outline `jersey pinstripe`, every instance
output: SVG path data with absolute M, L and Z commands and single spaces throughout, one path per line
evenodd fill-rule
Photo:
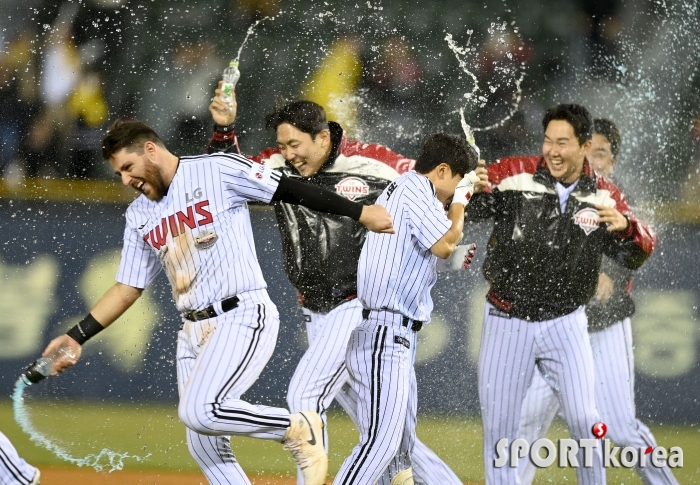
M 7 485 L 28 485 L 32 483 L 37 473 L 37 469 L 27 463 L 24 459 L 20 457 L 12 444 L 4 434 L 0 431 L 0 484 Z
M 537 368 L 546 377 L 549 385 L 557 389 L 564 417 L 573 439 L 592 438 L 591 427 L 600 420 L 594 399 L 594 379 L 592 351 L 587 333 L 587 321 L 583 306 L 567 315 L 550 320 L 540 321 L 529 321 L 509 316 L 487 302 L 481 338 L 478 368 L 478 388 L 484 432 L 485 481 L 487 485 L 502 485 L 518 483 L 518 470 L 509 466 L 497 468 L 495 464 L 496 442 L 505 437 L 510 445 L 517 437 L 520 415 L 525 392 Z M 593 449 L 593 466 L 576 468 L 578 483 L 582 485 L 604 485 L 606 481 L 601 449 L 597 447 Z M 583 463 L 583 451 L 576 454 L 579 463 Z
M 646 448 L 650 446 L 655 449 L 657 444 L 649 428 L 636 417 L 634 398 L 634 364 L 631 322 L 630 318 L 626 318 L 600 331 L 588 332 L 593 353 L 595 382 L 595 401 L 601 419 L 608 427 L 607 437 L 620 447 Z M 557 395 L 540 371 L 536 369 L 523 401 L 521 410 L 518 437 L 523 438 L 530 443 L 545 436 L 554 418 L 561 408 Z M 668 466 L 656 467 L 649 463 L 644 467 L 635 467 L 644 484 L 655 485 L 677 485 L 678 483 Z M 530 485 L 534 479 L 536 468 L 529 460 L 520 460 L 518 470 L 521 484 Z
M 220 154 L 180 158 L 178 168 L 166 195 L 160 201 L 152 201 L 142 195 L 127 208 L 124 244 L 116 281 L 137 288 L 145 288 L 161 270 L 165 270 L 172 287 L 174 300 L 179 311 L 199 310 L 229 297 L 248 291 L 267 288 L 256 255 L 247 205 L 246 201 L 260 201 L 269 203 L 278 185 L 281 175 L 277 172 L 237 154 Z
M 357 414 L 360 442 L 344 462 L 333 483 L 337 485 L 372 485 L 380 479 L 386 484 L 391 476 L 412 466 L 416 435 L 417 389 L 414 367 L 417 335 L 404 321 L 404 317 L 429 322 L 432 308 L 430 290 L 437 280 L 436 265 L 437 259 L 429 250 L 452 226 L 436 196 L 434 187 L 426 177 L 412 171 L 395 179 L 378 198 L 377 203 L 384 206 L 392 216 L 396 233 L 391 235 L 368 234 L 358 265 L 358 297 L 366 309 L 372 310 L 364 321 L 352 332 L 345 359 L 352 390 L 357 396 Z
M 240 398 L 257 379 L 273 352 L 278 331 L 279 315 L 274 304 L 269 298 L 256 254 L 247 203 L 253 200 L 269 203 L 278 187 L 281 174 L 238 155 L 217 154 L 180 158 L 176 172 L 165 196 L 160 201 L 152 201 L 141 195 L 127 209 L 124 243 L 117 281 L 133 287 L 144 288 L 164 269 L 171 284 L 175 303 L 179 311 L 200 310 L 212 305 L 218 314 L 214 317 L 196 321 L 184 320 L 177 343 L 177 368 L 179 397 L 178 414 L 186 429 L 188 448 L 209 482 L 245 485 L 250 483 L 231 450 L 229 436 L 238 435 L 281 441 L 289 425 L 289 410 L 248 403 Z M 234 295 L 238 297 L 238 305 L 226 312 L 222 311 L 222 301 Z
M 428 322 L 433 306 L 430 290 L 437 280 L 436 263 L 438 258 L 430 252 L 430 248 L 448 231 L 451 225 L 430 181 L 422 175 L 410 170 L 390 183 L 376 202 L 392 214 L 396 235 L 369 233 L 360 255 L 358 266 L 358 295 L 365 308 L 392 311 L 416 320 Z

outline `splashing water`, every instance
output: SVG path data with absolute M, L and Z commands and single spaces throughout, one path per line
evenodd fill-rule
M 247 31 L 246 35 L 240 47 L 234 60 L 233 61 L 237 63 L 239 62 L 242 51 L 247 42 L 251 35 L 253 35 L 258 24 L 265 20 L 274 20 L 277 16 L 267 16 L 258 20 L 249 27 Z M 277 15 L 281 15 L 285 12 L 281 12 Z
M 477 154 L 477 158 L 480 158 L 480 150 L 476 143 L 474 135 L 473 130 L 470 126 L 466 121 L 464 114 L 464 109 L 462 106 L 459 110 L 461 124 L 466 137 L 468 143 L 476 150 Z
M 458 61 L 460 68 L 472 79 L 474 84 L 470 92 L 465 93 L 464 96 L 468 103 L 480 103 L 478 107 L 484 107 L 489 98 L 483 95 L 479 96 L 478 94 L 481 90 L 476 75 L 469 68 L 467 62 L 467 58 L 470 52 L 476 52 L 476 47 L 470 47 L 472 30 L 466 31 L 469 36 L 465 47 L 460 47 L 454 40 L 451 34 L 447 33 L 445 39 L 449 48 L 453 53 Z M 468 124 L 464 115 L 464 109 L 466 106 L 452 112 L 460 114 L 460 121 L 466 137 L 470 144 L 479 152 L 474 140 L 474 132 L 491 130 L 502 126 L 513 117 L 518 108 L 522 98 L 522 91 L 521 84 L 524 78 L 525 73 L 524 69 L 525 65 L 522 61 L 520 76 L 515 82 L 515 91 L 509 112 L 504 118 L 490 125 L 483 127 L 473 127 Z M 492 26 L 488 31 L 492 34 L 497 30 L 504 31 L 506 24 L 504 21 L 503 25 L 496 26 L 492 22 Z M 496 88 L 490 86 L 490 92 L 495 92 Z
M 77 458 L 70 455 L 69 452 L 53 442 L 46 436 L 34 428 L 29 417 L 28 412 L 25 406 L 23 394 L 26 387 L 32 384 L 20 376 L 16 383 L 14 391 L 12 396 L 14 413 L 15 419 L 24 432 L 29 435 L 31 440 L 36 444 L 45 448 L 55 454 L 57 457 L 81 467 L 86 466 L 94 468 L 97 471 L 102 471 L 108 468 L 110 473 L 114 471 L 123 469 L 124 465 L 123 460 L 127 458 L 131 458 L 137 461 L 142 461 L 150 457 L 150 453 L 143 457 L 126 453 L 115 452 L 105 448 L 96 454 L 91 454 L 81 458 Z

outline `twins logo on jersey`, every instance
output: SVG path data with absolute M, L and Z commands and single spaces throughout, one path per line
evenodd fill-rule
M 335 185 L 336 193 L 345 197 L 350 200 L 354 200 L 358 197 L 369 195 L 369 186 L 363 179 L 353 176 L 349 176 L 340 181 Z
M 594 231 L 599 228 L 599 218 L 597 210 L 589 207 L 579 210 L 574 216 L 574 223 L 582 228 L 585 234 L 588 235 Z
M 144 241 L 158 251 L 166 242 L 169 231 L 173 238 L 177 237 L 181 233 L 185 231 L 185 226 L 191 229 L 194 229 L 203 225 L 210 224 L 214 221 L 212 214 L 206 209 L 209 205 L 209 200 L 204 200 L 191 205 L 187 206 L 184 212 L 179 210 L 174 214 L 162 218 L 160 225 L 157 225 L 143 236 Z M 211 242 L 209 246 L 197 249 L 205 249 L 212 246 L 216 239 L 211 241 L 211 237 L 206 243 Z

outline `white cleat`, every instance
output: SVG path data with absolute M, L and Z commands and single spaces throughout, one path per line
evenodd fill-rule
M 414 481 L 412 473 L 412 467 L 407 469 L 403 470 L 396 474 L 392 479 L 390 485 L 414 485 Z
M 328 460 L 323 441 L 323 423 L 318 413 L 311 411 L 305 411 L 290 415 L 290 425 L 283 439 L 283 447 L 291 453 L 298 466 L 302 470 L 305 485 L 323 485 L 327 476 Z

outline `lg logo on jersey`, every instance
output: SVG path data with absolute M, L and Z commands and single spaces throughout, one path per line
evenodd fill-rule
M 551 467 L 556 461 L 559 468 L 570 467 L 577 468 L 581 466 L 576 456 L 579 451 L 583 451 L 583 467 L 593 467 L 593 449 L 598 447 L 599 442 L 603 442 L 603 466 L 607 468 L 612 467 L 617 468 L 621 467 L 630 468 L 639 467 L 644 468 L 648 466 L 659 467 L 668 466 L 672 468 L 683 468 L 683 450 L 679 447 L 671 447 L 669 451 L 660 446 L 637 449 L 632 447 L 621 448 L 612 446 L 611 441 L 603 438 L 607 431 L 607 426 L 603 422 L 594 424 L 592 432 L 599 439 L 582 439 L 578 441 L 571 439 L 564 439 L 558 440 L 558 448 L 551 440 L 544 438 L 536 440 L 531 447 L 526 440 L 520 438 L 513 441 L 508 452 L 508 439 L 504 438 L 498 441 L 496 445 L 497 456 L 493 463 L 497 469 L 507 465 L 517 469 L 520 459 L 528 457 L 534 465 L 540 468 Z M 542 457 L 542 450 L 546 451 L 546 456 Z
M 202 189 L 198 187 L 194 189 L 192 196 L 188 193 L 185 193 L 186 202 L 192 202 L 197 199 L 201 198 L 203 193 Z

